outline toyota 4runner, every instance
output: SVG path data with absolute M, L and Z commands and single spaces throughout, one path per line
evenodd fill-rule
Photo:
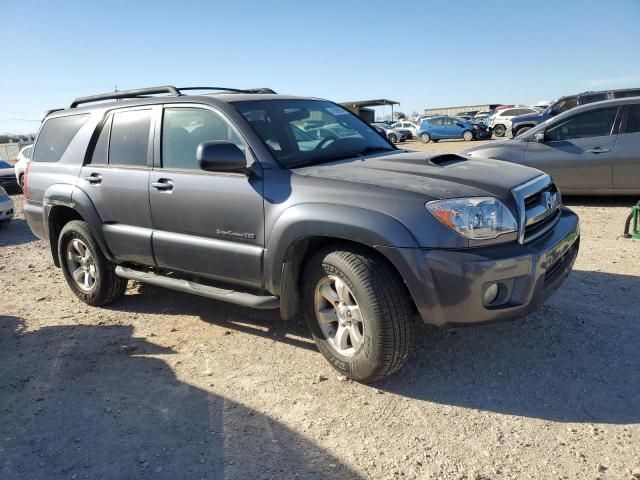
M 49 112 L 40 128 L 24 180 L 25 214 L 32 231 L 50 244 L 52 256 L 74 294 L 89 306 L 105 305 L 123 295 L 129 279 L 259 309 L 279 309 L 284 320 L 304 315 L 318 348 L 335 368 L 357 381 L 373 381 L 398 370 L 409 353 L 415 314 L 431 325 L 470 324 L 514 318 L 533 311 L 562 284 L 572 268 L 579 246 L 578 216 L 562 206 L 560 194 L 549 176 L 535 169 L 492 160 L 469 160 L 456 155 L 431 155 L 397 149 L 358 117 L 328 100 L 277 95 L 266 89 L 175 88 L 170 86 L 119 92 L 76 99 L 67 109 Z

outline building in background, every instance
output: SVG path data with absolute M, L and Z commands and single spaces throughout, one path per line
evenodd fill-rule
M 431 108 L 424 108 L 424 115 L 452 115 L 452 116 L 472 111 L 487 111 L 494 110 L 503 104 L 498 103 L 496 104 L 485 104 L 469 105 L 453 107 Z

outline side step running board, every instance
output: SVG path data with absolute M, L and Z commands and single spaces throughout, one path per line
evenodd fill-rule
M 182 292 L 189 293 L 220 301 L 226 302 L 256 309 L 274 309 L 279 308 L 279 299 L 274 296 L 261 296 L 239 291 L 223 289 L 202 284 L 186 280 L 164 276 L 152 273 L 140 271 L 120 266 L 117 266 L 115 272 L 120 277 L 154 285 Z

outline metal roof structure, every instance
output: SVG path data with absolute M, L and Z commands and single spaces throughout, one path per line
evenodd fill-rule
M 355 101 L 345 102 L 341 102 L 341 105 L 351 108 L 360 108 L 378 106 L 393 105 L 400 105 L 400 102 L 395 101 L 387 99 L 375 99 L 373 100 Z

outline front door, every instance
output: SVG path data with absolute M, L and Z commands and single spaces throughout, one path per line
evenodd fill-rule
M 262 286 L 262 262 L 264 239 L 263 184 L 259 172 L 259 164 L 253 165 L 257 174 L 207 172 L 200 170 L 196 160 L 196 149 L 201 142 L 221 140 L 234 142 L 248 156 L 248 164 L 252 163 L 251 152 L 235 128 L 218 112 L 208 108 L 186 105 L 171 105 L 164 108 L 158 152 L 149 180 L 151 213 L 154 231 L 152 243 L 156 262 L 159 267 L 186 272 L 213 279 L 255 287 Z
M 626 107 L 626 113 L 624 117 L 615 147 L 613 167 L 613 188 L 618 189 L 627 189 L 636 191 L 640 190 L 640 104 L 631 104 Z
M 545 141 L 541 143 L 533 141 L 528 142 L 525 154 L 525 163 L 550 174 L 561 190 L 595 190 L 612 188 L 612 163 L 616 137 L 613 133 L 613 127 L 619 107 L 609 107 L 576 114 L 553 123 L 545 130 Z
M 110 249 L 117 262 L 131 262 L 146 265 L 153 265 L 151 242 L 152 229 L 149 202 L 148 183 L 152 158 L 152 107 L 131 109 L 120 109 L 108 114 L 100 132 L 90 160 L 82 167 L 77 186 L 89 196 L 101 219 L 103 226 L 103 232 Z

